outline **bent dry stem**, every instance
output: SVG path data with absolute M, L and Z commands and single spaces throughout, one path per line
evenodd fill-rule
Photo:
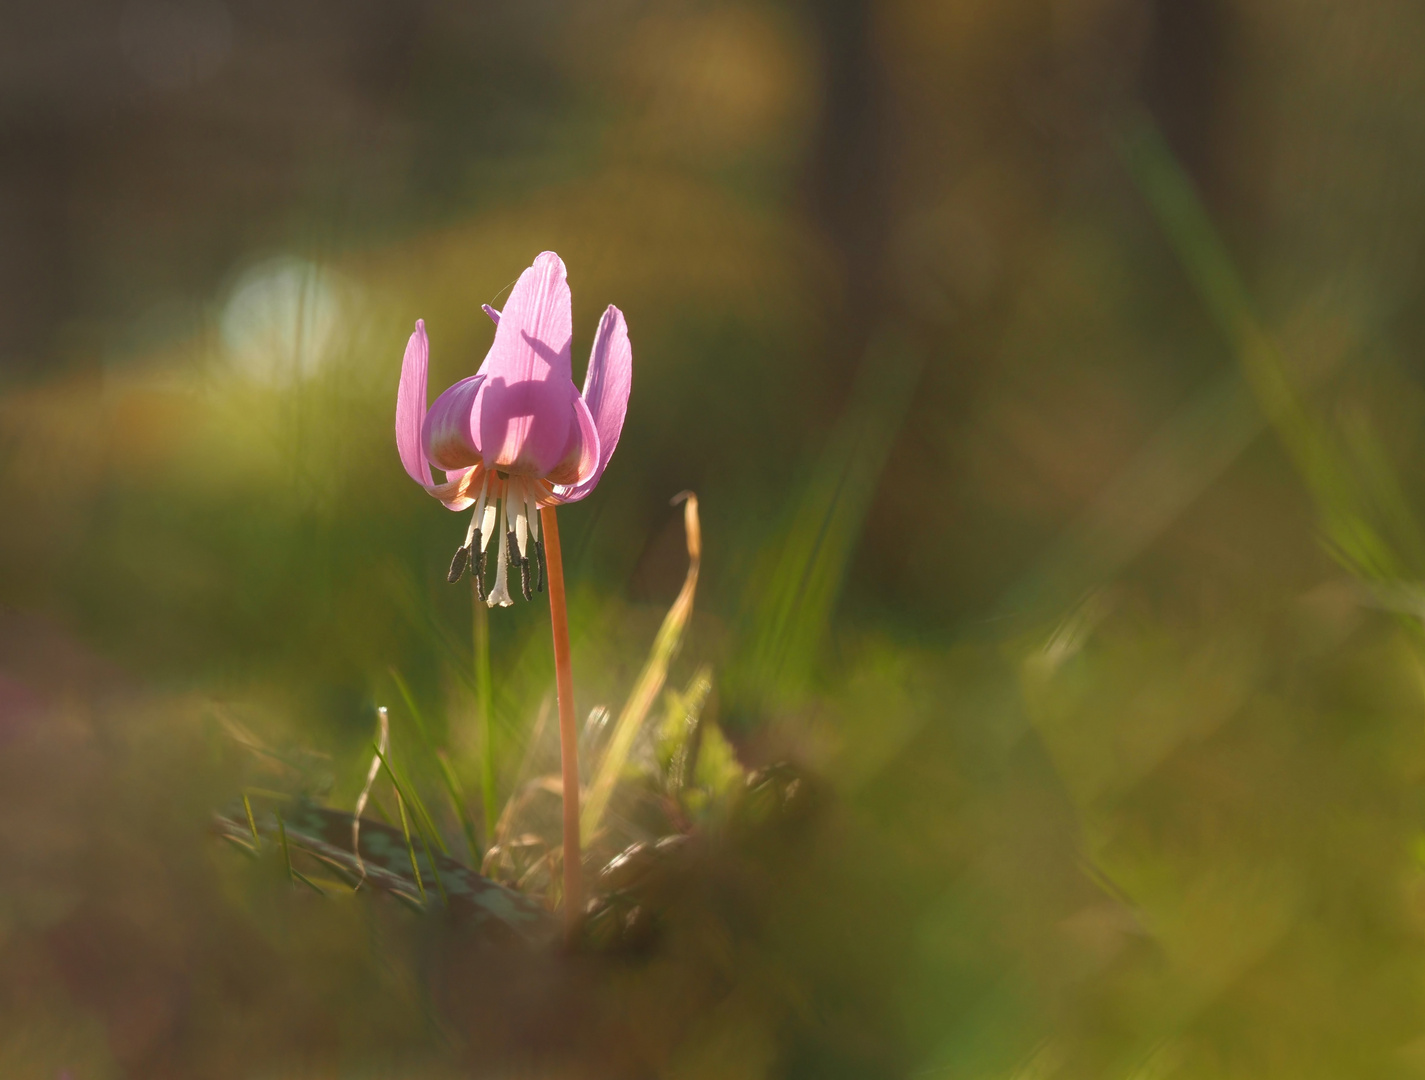
M 563 797 L 563 883 L 565 930 L 567 938 L 572 939 L 577 928 L 582 903 L 580 842 L 579 779 L 577 756 L 577 729 L 575 719 L 565 585 L 562 568 L 562 555 L 555 508 L 549 505 L 540 510 L 541 523 L 545 534 L 545 549 L 555 663 L 561 754 Z

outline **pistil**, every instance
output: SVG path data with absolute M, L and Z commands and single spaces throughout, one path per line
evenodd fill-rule
M 508 542 L 499 544 L 495 583 L 489 594 L 487 601 L 488 606 L 510 606 L 514 603 L 509 591 L 507 573 L 510 544 Z M 508 526 L 508 499 L 504 499 L 500 508 L 500 532 L 508 538 L 510 534 Z

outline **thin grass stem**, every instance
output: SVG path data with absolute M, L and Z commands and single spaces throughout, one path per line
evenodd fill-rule
M 295 878 L 290 856 L 289 844 L 284 820 L 279 808 L 274 810 L 278 827 L 280 842 L 289 881 L 295 884 Z
M 398 789 L 396 799 L 404 838 L 414 878 L 420 893 L 422 903 L 427 903 L 427 898 L 414 847 L 411 838 L 404 802 Z
M 481 748 L 481 790 L 485 847 L 493 846 L 498 813 L 492 725 L 493 703 L 488 611 L 486 604 L 477 596 L 475 580 L 472 576 L 474 674 L 477 700 L 477 719 Z
M 438 868 L 437 855 L 431 843 L 417 822 L 417 828 L 422 844 L 431 867 L 435 885 L 444 905 L 449 908 L 449 900 Z
M 441 852 L 448 855 L 449 852 L 418 792 L 406 777 L 398 773 L 391 764 L 387 753 L 381 752 L 378 746 L 377 755 L 399 797 L 410 805 L 412 814 L 418 829 L 426 829 L 429 838 Z
M 258 852 L 252 845 L 237 837 L 229 834 L 224 833 L 220 837 L 229 843 L 250 858 L 254 859 L 258 858 Z
M 395 821 L 394 817 L 386 808 L 374 791 L 369 795 L 369 804 L 376 812 L 383 822 L 389 825 L 394 825 Z
M 304 884 L 323 897 L 327 895 L 326 891 L 300 871 L 293 868 L 291 871 L 295 881 Z
M 251 806 L 248 794 L 245 791 L 242 795 L 242 800 L 250 830 L 256 847 L 260 848 L 261 843 L 253 812 Z
M 437 759 L 446 790 L 466 841 L 473 865 L 479 866 L 483 859 L 483 855 L 473 823 L 467 809 L 464 792 L 445 752 L 442 748 L 436 752 Z
M 448 905 L 448 901 L 436 860 L 437 847 L 441 846 L 438 834 L 433 835 L 434 827 L 410 784 L 399 779 L 386 756 L 378 753 L 378 757 L 394 787 L 407 847 L 410 851 L 413 870 L 420 885 L 420 873 L 410 838 L 405 811 L 405 803 L 409 801 L 412 807 L 411 817 L 414 822 L 418 836 L 427 854 L 435 883 L 443 901 Z
M 426 749 L 436 761 L 442 783 L 450 800 L 454 814 L 461 828 L 474 863 L 478 865 L 482 857 L 461 787 L 450 765 L 445 750 L 437 745 L 407 683 L 398 670 L 392 667 L 389 672 L 406 705 Z M 442 842 L 442 850 L 448 852 Z

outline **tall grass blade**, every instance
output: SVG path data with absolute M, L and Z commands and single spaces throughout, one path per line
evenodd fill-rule
M 1256 318 L 1245 286 L 1224 243 L 1218 235 L 1189 178 L 1177 162 L 1165 139 L 1148 118 L 1142 116 L 1129 130 L 1122 143 L 1123 158 L 1210 315 L 1233 348 L 1262 409 L 1300 465 L 1309 468 L 1316 451 L 1317 433 L 1290 379 L 1279 352 Z
M 449 851 L 435 828 L 433 821 L 418 792 L 405 775 L 397 772 L 391 763 L 389 750 L 379 754 L 381 762 L 398 794 L 410 806 L 418 829 L 424 828 L 428 831 L 435 847 L 448 856 Z
M 416 727 L 423 744 L 434 753 L 435 745 L 424 719 L 423 713 L 417 704 L 407 682 L 396 668 L 390 667 L 389 673 Z
M 398 789 L 396 796 L 401 825 L 406 847 L 408 853 L 413 877 L 419 890 L 422 903 L 428 902 L 422 876 L 420 871 L 416 854 L 412 841 L 404 802 Z
M 247 821 L 253 838 L 254 846 L 260 850 L 261 844 L 260 837 L 251 806 L 249 795 L 244 791 L 241 796 Z
M 1245 286 L 1190 181 L 1157 128 L 1145 116 L 1132 125 L 1122 143 L 1123 158 L 1208 311 L 1232 347 L 1261 408 L 1315 499 L 1327 548 L 1350 572 L 1378 586 L 1405 577 L 1407 564 L 1425 570 L 1425 543 L 1393 468 L 1369 431 L 1357 425 L 1337 437 L 1309 412 L 1281 354 L 1259 322 Z
M 472 577 L 472 637 L 474 657 L 474 677 L 477 707 L 477 718 L 481 743 L 481 794 L 486 847 L 495 843 L 498 808 L 495 760 L 493 740 L 493 695 L 491 669 L 488 609 L 475 593 L 476 586 Z
M 425 848 L 435 882 L 443 900 L 448 905 L 448 901 L 436 859 L 439 837 L 433 834 L 434 828 L 409 783 L 397 777 L 386 755 L 381 755 L 381 762 L 396 791 L 397 801 L 407 845 L 411 846 L 405 810 L 408 801 L 412 808 L 412 815 L 418 836 Z M 413 869 L 419 881 L 420 875 L 413 847 L 411 855 Z
M 280 844 L 289 881 L 295 881 L 294 876 L 285 824 L 280 809 L 275 809 L 274 812 L 278 827 Z
M 479 866 L 483 860 L 483 852 L 480 847 L 473 822 L 466 808 L 467 802 L 462 788 L 445 751 L 441 748 L 436 755 L 444 785 L 462 830 L 473 865 Z
M 454 773 L 444 749 L 437 745 L 408 685 L 399 672 L 394 667 L 389 670 L 393 680 L 416 726 L 422 742 L 435 761 L 442 784 L 449 798 L 453 812 L 461 828 L 474 863 L 478 865 L 483 857 L 475 837 L 473 823 L 470 819 L 463 791 Z M 442 842 L 441 849 L 448 854 L 448 850 Z
M 731 680 L 738 691 L 760 697 L 769 693 L 796 692 L 807 680 L 841 591 L 846 570 L 862 531 L 880 477 L 909 406 L 924 361 L 921 348 L 898 332 L 886 331 L 868 347 L 851 394 L 850 403 L 804 487 L 791 522 L 756 575 L 749 595 L 750 633 Z

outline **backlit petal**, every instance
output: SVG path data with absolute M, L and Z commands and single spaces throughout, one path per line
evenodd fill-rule
M 564 502 L 578 501 L 588 495 L 597 484 L 618 443 L 626 416 L 632 377 L 632 354 L 625 320 L 620 310 L 611 305 L 604 313 L 597 331 L 586 376 L 583 396 L 597 428 L 600 447 L 598 464 L 592 473 L 573 484 L 556 488 L 555 495 Z
M 561 377 L 572 382 L 570 352 L 572 333 L 572 300 L 564 264 L 554 252 L 544 252 L 521 274 L 499 316 L 495 338 L 482 369 L 492 379 L 502 378 L 508 383 L 531 381 L 542 382 Z
M 487 377 L 474 406 L 471 423 L 473 443 L 488 464 L 513 472 L 541 476 L 560 461 L 569 440 L 573 416 L 570 404 L 575 394 L 571 379 L 570 346 L 572 331 L 572 302 L 564 265 L 556 254 L 545 251 L 520 276 L 499 316 L 494 342 L 480 370 Z
M 552 484 L 574 486 L 593 478 L 599 466 L 600 456 L 600 436 L 593 416 L 582 398 L 576 395 L 573 399 L 575 424 L 571 424 L 569 440 L 559 462 L 545 475 Z
M 399 456 L 408 474 L 421 485 L 429 487 L 432 482 L 429 466 L 422 450 L 422 426 L 426 415 L 429 348 L 423 320 L 418 320 L 406 346 L 399 383 L 395 425 L 395 432 Z
M 485 380 L 485 376 L 478 374 L 457 382 L 438 397 L 426 415 L 421 434 L 421 443 L 426 458 L 438 467 L 449 470 L 467 468 L 482 461 L 472 426 L 472 411 L 480 387 Z
M 426 489 L 452 511 L 459 511 L 469 508 L 477 499 L 484 470 L 478 466 L 468 469 L 447 472 L 447 482 L 430 486 Z
M 555 380 L 507 383 L 502 379 L 487 376 L 475 399 L 470 418 L 470 430 L 479 454 L 488 466 L 518 475 L 543 476 L 561 460 L 570 444 L 570 430 L 574 423 L 574 402 L 579 398 L 572 382 Z

